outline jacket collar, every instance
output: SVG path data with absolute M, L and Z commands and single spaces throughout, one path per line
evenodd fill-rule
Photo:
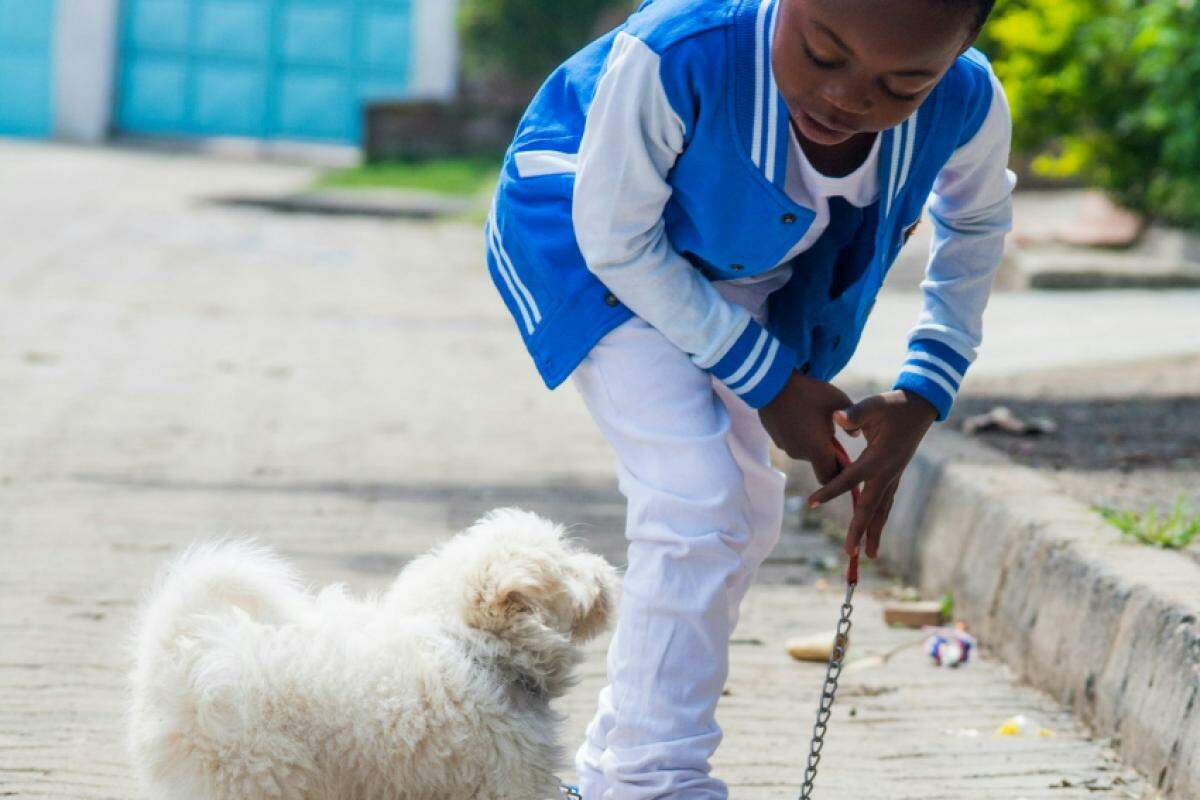
M 771 47 L 779 10 L 779 0 L 743 0 L 738 16 L 736 75 L 737 115 L 741 136 L 753 166 L 771 183 L 782 190 L 786 179 L 789 114 L 779 91 L 771 65 Z
M 917 148 L 917 132 L 920 115 L 920 107 L 910 117 L 894 128 L 883 132 L 885 139 L 881 143 L 879 172 L 881 195 L 881 209 L 883 218 L 889 217 L 896 202 L 905 188 L 912 173 L 912 166 Z

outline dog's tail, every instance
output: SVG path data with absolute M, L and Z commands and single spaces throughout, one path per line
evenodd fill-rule
M 269 624 L 283 624 L 303 613 L 307 599 L 297 577 L 289 565 L 271 551 L 248 539 L 199 542 L 192 545 L 161 572 L 143 607 L 136 645 L 138 649 L 172 650 L 180 636 L 187 636 L 204 618 L 239 611 L 255 621 Z
M 237 660 L 226 650 L 213 655 L 212 637 L 220 631 L 249 622 L 253 624 L 280 625 L 303 618 L 312 601 L 289 566 L 271 551 L 246 539 L 197 542 L 162 570 L 141 604 L 139 618 L 127 641 L 132 657 L 127 744 L 143 787 L 161 787 L 149 794 L 154 797 L 196 797 L 195 791 L 179 788 L 200 785 L 207 778 L 192 749 L 199 730 L 220 730 L 237 717 L 237 704 L 213 688 L 237 685 Z

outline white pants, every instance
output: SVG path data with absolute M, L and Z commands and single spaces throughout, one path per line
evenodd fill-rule
M 615 634 L 607 656 L 608 685 L 600 692 L 597 712 L 575 757 L 583 800 L 648 800 L 655 798 L 726 800 L 728 787 L 710 774 L 709 759 L 723 737 L 714 712 L 728 673 L 728 642 L 738 620 L 739 607 L 757 568 L 777 543 L 782 525 L 784 478 L 769 462 L 769 438 L 754 411 L 645 322 L 635 317 L 603 338 L 574 373 L 574 382 L 617 457 L 620 489 L 627 499 L 628 564 Z

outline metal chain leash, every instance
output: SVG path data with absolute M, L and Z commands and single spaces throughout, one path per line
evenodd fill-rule
M 821 692 L 800 798 L 804 800 L 810 800 L 813 795 L 814 786 L 829 721 L 836 695 L 839 680 L 848 643 L 848 635 L 851 628 L 852 600 L 857 583 L 848 583 L 845 598 L 842 605 L 833 647 Z
M 848 645 L 848 637 L 852 625 L 853 599 L 859 576 L 859 554 L 856 549 L 850 556 L 846 577 L 847 588 L 841 608 L 832 649 L 828 663 L 826 675 L 823 683 L 800 796 L 800 800 L 811 800 L 829 722 Z M 842 445 L 835 438 L 834 446 L 841 468 L 849 466 L 851 460 Z M 860 498 L 859 488 L 855 486 L 851 490 L 853 506 L 857 508 Z

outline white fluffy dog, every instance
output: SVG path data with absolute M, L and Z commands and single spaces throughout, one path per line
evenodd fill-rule
M 128 742 L 141 785 L 152 800 L 374 800 L 539 800 L 557 795 L 556 769 L 564 763 L 557 730 L 563 718 L 548 705 L 576 681 L 573 670 L 583 656 L 578 645 L 602 632 L 615 608 L 616 572 L 603 558 L 578 550 L 560 528 L 531 513 L 506 508 L 491 513 L 464 532 L 407 565 L 386 593 L 359 601 L 336 584 L 314 596 L 303 589 L 289 566 L 269 551 L 243 540 L 194 545 L 165 571 L 146 602 L 136 634 Z

